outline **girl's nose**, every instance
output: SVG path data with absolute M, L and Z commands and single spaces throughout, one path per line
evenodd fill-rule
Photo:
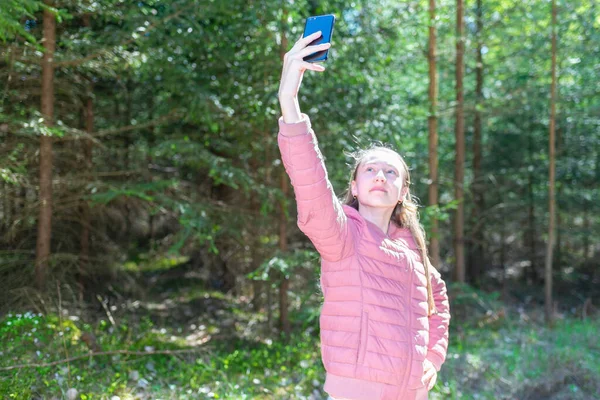
M 376 178 L 382 179 L 385 180 L 385 173 L 384 175 L 383 170 L 378 170 L 380 171 L 376 174 Z

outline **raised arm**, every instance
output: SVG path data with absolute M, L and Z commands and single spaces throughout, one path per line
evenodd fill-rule
M 322 155 L 319 149 L 317 139 L 311 126 L 309 117 L 305 114 L 301 114 L 299 122 L 291 123 L 285 123 L 282 116 L 279 120 L 278 143 L 284 167 L 290 178 L 295 194 L 298 212 L 298 226 L 302 232 L 306 234 L 319 252 L 323 259 L 330 261 L 336 261 L 347 257 L 353 253 L 353 244 L 347 218 L 328 178 Z
M 440 273 L 434 269 L 431 273 L 431 278 L 432 290 L 437 312 L 429 317 L 429 341 L 428 350 L 426 358 L 432 363 L 437 371 L 439 371 L 446 358 L 449 336 L 448 330 L 450 321 L 450 311 L 446 285 L 442 279 Z
M 304 61 L 303 57 L 330 47 L 329 43 L 311 46 L 307 45 L 319 37 L 320 31 L 297 41 L 289 52 L 285 54 L 281 79 L 278 95 L 282 113 L 279 123 L 278 143 L 283 163 L 294 189 L 298 211 L 298 226 L 310 239 L 324 260 L 335 261 L 350 256 L 354 250 L 347 218 L 328 178 L 322 155 L 319 149 L 317 140 L 307 115 L 300 112 L 298 101 L 298 94 L 304 72 L 308 70 L 322 72 L 326 69 L 320 65 Z

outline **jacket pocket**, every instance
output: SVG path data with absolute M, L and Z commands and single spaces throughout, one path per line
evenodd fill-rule
M 358 351 L 357 364 L 363 364 L 366 353 L 368 338 L 368 318 L 369 320 L 368 312 L 363 311 L 361 321 L 360 338 Z

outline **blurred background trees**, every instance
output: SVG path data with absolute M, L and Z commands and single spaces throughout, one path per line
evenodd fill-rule
M 448 282 L 464 280 L 473 286 L 543 301 L 545 244 L 547 240 L 549 181 L 548 129 L 550 114 L 551 64 L 551 3 L 535 1 L 491 0 L 465 3 L 462 35 L 464 71 L 462 84 L 457 86 L 457 2 L 447 0 L 429 1 L 237 1 L 181 0 L 171 1 L 6 1 L 0 7 L 2 97 L 0 101 L 0 304 L 3 311 L 32 302 L 40 305 L 42 296 L 58 282 L 81 301 L 94 299 L 96 291 L 143 291 L 134 275 L 140 266 L 165 261 L 195 273 L 202 286 L 250 298 L 257 310 L 264 309 L 270 326 L 279 304 L 299 312 L 307 298 L 315 297 L 319 257 L 295 225 L 295 204 L 280 162 L 276 139 L 279 110 L 276 96 L 283 53 L 301 36 L 306 16 L 333 12 L 337 18 L 331 55 L 325 74 L 306 74 L 300 101 L 302 110 L 311 116 L 335 191 L 341 196 L 348 183 L 350 168 L 345 153 L 379 140 L 394 144 L 412 169 L 415 194 L 422 200 L 421 216 L 431 241 L 433 226 L 440 268 Z M 558 1 L 557 35 L 556 166 L 556 241 L 553 265 L 556 289 L 570 306 L 597 295 L 598 214 L 600 171 L 599 20 L 595 1 Z M 431 179 L 430 129 L 436 129 L 437 193 L 428 196 Z M 455 130 L 464 130 L 464 158 L 457 158 Z M 430 27 L 436 29 L 436 50 L 429 49 Z M 51 21 L 55 21 L 55 51 L 51 53 Z M 436 71 L 438 80 L 430 88 L 430 68 Z M 457 209 L 465 222 L 454 227 Z M 455 164 L 465 175 L 455 175 Z

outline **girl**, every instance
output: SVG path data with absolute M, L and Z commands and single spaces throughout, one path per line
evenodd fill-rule
M 298 226 L 309 238 L 321 256 L 321 286 L 325 297 L 320 317 L 321 353 L 326 372 L 325 390 L 334 400 L 426 400 L 446 356 L 450 316 L 445 284 L 439 273 L 429 262 L 423 230 L 418 220 L 417 209 L 409 191 L 410 177 L 407 165 L 398 153 L 385 147 L 377 146 L 358 152 L 344 203 L 337 199 L 329 181 L 317 140 L 307 115 L 300 112 L 297 95 L 305 70 L 324 71 L 324 67 L 303 61 L 303 57 L 330 47 L 330 43 L 311 46 L 307 45 L 321 34 L 317 32 L 297 41 L 285 57 L 278 96 L 282 112 L 279 122 L 278 144 L 285 169 L 293 184 L 298 210 Z

